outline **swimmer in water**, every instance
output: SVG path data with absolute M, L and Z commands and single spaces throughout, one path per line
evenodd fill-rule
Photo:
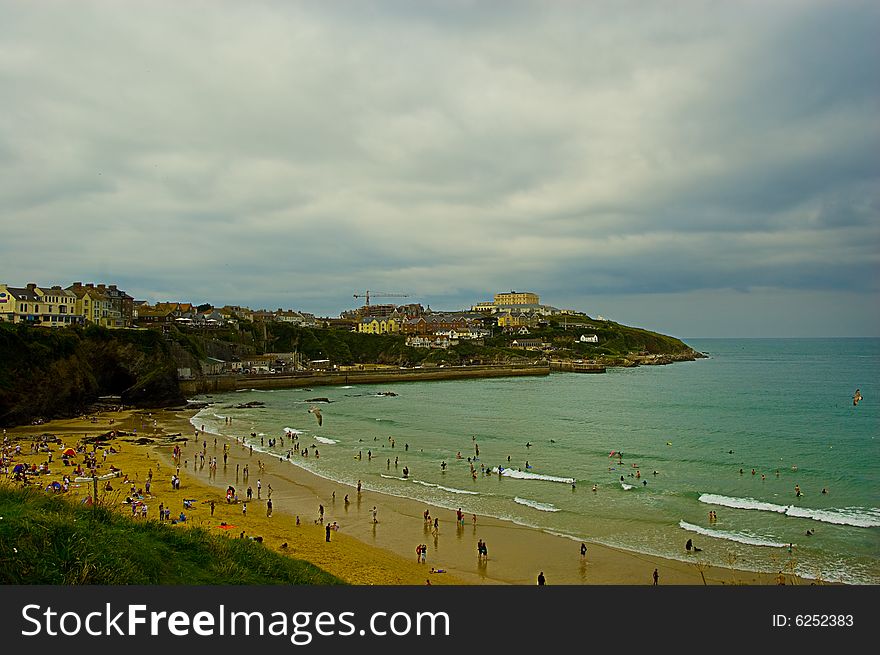
M 853 396 L 853 405 L 856 406 L 862 400 L 862 396 L 859 389 L 856 389 L 856 390 Z

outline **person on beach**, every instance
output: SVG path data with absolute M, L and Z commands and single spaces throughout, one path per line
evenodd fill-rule
M 657 568 L 655 568 L 653 572 L 653 586 L 658 586 L 659 573 Z
M 357 485 L 357 493 L 360 494 L 361 492 L 361 486 L 362 488 L 361 480 L 358 480 Z
M 537 579 L 537 585 L 540 586 L 545 586 L 545 581 L 546 583 L 545 577 L 543 571 L 541 571 L 538 576 Z
M 373 524 L 377 524 L 378 523 L 377 516 L 377 507 L 373 505 L 372 512 L 372 520 Z
M 321 503 L 319 506 L 319 520 L 322 525 L 324 521 L 324 507 Z
M 346 508 L 347 508 L 350 503 L 348 494 L 346 494 L 344 498 L 344 504 Z
M 581 545 L 580 549 L 580 553 L 582 558 L 586 556 L 587 551 L 587 547 L 585 543 L 582 542 Z
M 242 514 L 246 516 L 247 512 L 247 504 L 246 502 L 242 504 Z
M 331 529 L 330 524 L 328 523 L 325 528 L 325 541 L 329 543 L 331 541 L 330 537 Z
M 210 512 L 211 516 L 213 516 L 215 511 L 215 501 L 212 500 L 210 504 Z
M 268 500 L 267 501 L 267 517 L 271 517 L 272 516 L 273 506 L 271 499 L 270 499 Z

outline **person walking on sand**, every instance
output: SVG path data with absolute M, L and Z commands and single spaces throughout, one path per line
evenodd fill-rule
M 582 542 L 581 545 L 580 549 L 581 557 L 585 557 L 587 552 L 587 548 L 586 544 Z
M 655 568 L 653 572 L 653 586 L 658 586 L 659 573 L 657 568 Z
M 271 499 L 270 499 L 268 500 L 267 501 L 267 517 L 271 517 L 272 516 L 273 506 Z
M 331 529 L 329 522 L 325 527 L 325 541 L 329 543 L 331 541 L 330 537 Z
M 537 585 L 540 586 L 545 586 L 545 582 L 546 582 L 543 571 L 541 571 L 538 576 L 537 579 Z
M 372 512 L 372 518 L 373 524 L 377 524 L 378 523 L 377 516 L 377 507 L 373 505 Z
M 242 514 L 245 515 L 247 514 L 247 504 L 245 501 L 242 506 Z
M 210 511 L 212 517 L 214 515 L 215 507 L 215 502 L 212 500 L 210 504 Z

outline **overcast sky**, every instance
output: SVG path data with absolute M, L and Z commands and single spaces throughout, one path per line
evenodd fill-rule
M 880 336 L 880 2 L 468 2 L 464 1 L 238 2 L 64 2 L 0 0 L 0 281 L 11 285 L 95 282 L 116 283 L 138 299 L 293 308 L 331 316 L 356 305 L 354 292 L 396 292 L 437 310 L 465 307 L 511 289 L 537 292 L 545 302 L 680 336 Z

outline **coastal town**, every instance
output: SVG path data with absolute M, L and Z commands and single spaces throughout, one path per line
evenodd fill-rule
M 486 339 L 496 334 L 512 335 L 511 348 L 548 352 L 552 345 L 530 335 L 532 331 L 555 324 L 585 330 L 596 325 L 585 313 L 541 304 L 539 294 L 515 291 L 496 293 L 492 301 L 478 303 L 462 311 L 435 311 L 418 303 L 398 304 L 370 304 L 370 291 L 366 295 L 354 294 L 355 298 L 366 297 L 366 304 L 343 312 L 337 317 L 318 317 L 308 312 L 279 308 L 275 310 L 257 309 L 236 305 L 218 306 L 179 301 L 150 303 L 136 299 L 116 285 L 75 282 L 67 287 L 45 286 L 29 283 L 20 288 L 0 283 L 0 322 L 48 328 L 96 325 L 109 329 L 143 329 L 168 330 L 170 326 L 199 331 L 238 327 L 242 323 L 271 323 L 318 329 L 340 329 L 363 334 L 404 336 L 406 346 L 416 348 L 447 349 L 462 342 L 483 345 Z M 600 339 L 595 333 L 584 331 L 575 338 L 581 343 L 598 344 Z M 381 296 L 406 296 L 402 294 L 373 294 Z M 594 322 L 602 323 L 606 321 L 600 315 Z M 269 372 L 270 367 L 262 367 L 259 372 Z M 313 362 L 319 369 L 324 362 Z
M 143 300 L 137 300 L 115 285 L 76 282 L 66 287 L 55 285 L 50 287 L 29 283 L 22 288 L 0 283 L 0 321 L 52 328 L 79 325 L 95 325 L 112 329 L 161 326 L 171 324 L 185 327 L 214 328 L 246 322 L 277 322 L 306 327 L 344 327 L 361 333 L 376 334 L 401 334 L 414 337 L 410 345 L 417 347 L 441 347 L 456 339 L 477 339 L 491 335 L 491 329 L 496 327 L 506 332 L 525 334 L 555 316 L 587 317 L 583 312 L 540 304 L 536 293 L 513 291 L 495 294 L 493 301 L 475 304 L 467 311 L 434 311 L 419 304 L 370 304 L 369 290 L 365 297 L 366 303 L 361 307 L 343 311 L 338 318 L 318 317 L 311 313 L 289 309 L 266 310 L 234 305 L 216 306 L 175 301 L 151 304 Z

